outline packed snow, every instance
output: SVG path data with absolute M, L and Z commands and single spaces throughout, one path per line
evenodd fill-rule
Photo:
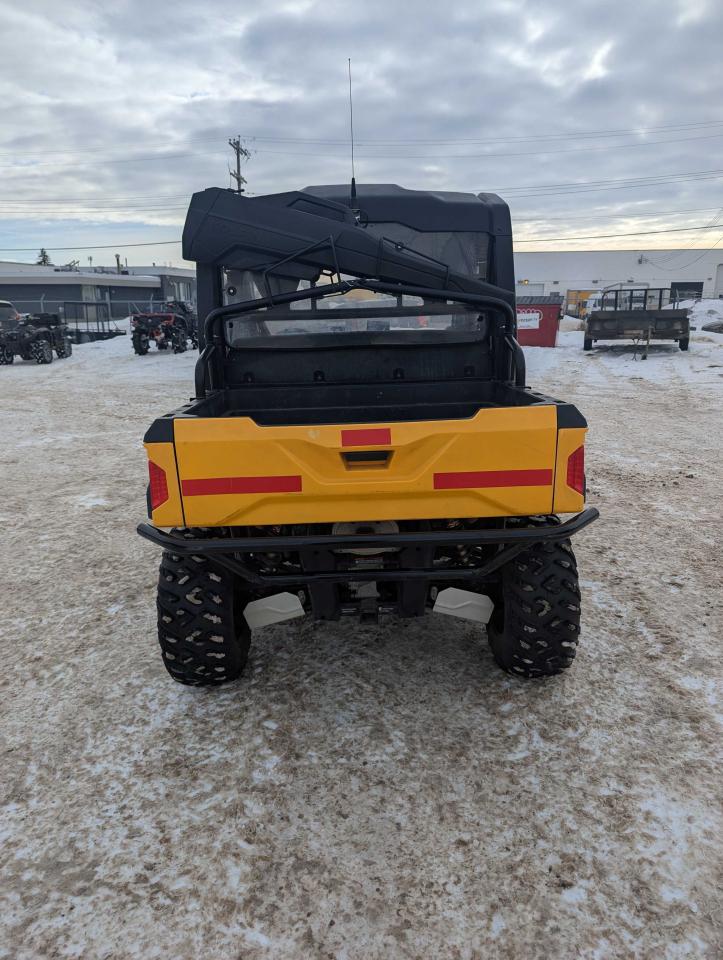
M 360 627 L 295 621 L 258 631 L 245 677 L 224 689 L 194 690 L 172 684 L 156 651 L 154 595 L 158 553 L 133 530 L 145 514 L 146 464 L 140 439 L 151 420 L 189 398 L 196 353 L 133 355 L 128 338 L 77 347 L 72 358 L 43 368 L 24 362 L 0 369 L 3 614 L 0 627 L 3 656 L 0 958 L 59 958 L 252 960 L 444 958 L 498 960 L 632 957 L 657 960 L 718 957 L 720 804 L 721 522 L 721 406 L 723 398 L 723 335 L 703 333 L 699 322 L 687 354 L 668 343 L 652 344 L 647 361 L 621 342 L 583 353 L 581 332 L 563 328 L 557 349 L 527 348 L 530 385 L 576 403 L 587 416 L 589 499 L 602 518 L 574 540 L 583 582 L 583 633 L 578 659 L 568 675 L 545 682 L 520 682 L 495 668 L 481 627 L 445 616 Z

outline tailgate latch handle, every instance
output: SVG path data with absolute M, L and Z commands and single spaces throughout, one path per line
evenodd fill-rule
M 341 457 L 346 467 L 350 469 L 384 467 L 388 466 L 392 456 L 393 451 L 385 450 L 365 450 L 359 451 L 342 452 Z

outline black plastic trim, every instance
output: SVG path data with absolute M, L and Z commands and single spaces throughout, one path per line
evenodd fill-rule
M 151 425 L 144 436 L 144 443 L 174 442 L 174 417 L 172 413 L 157 419 Z
M 586 419 L 574 405 L 570 404 L 557 404 L 557 429 L 582 428 L 586 428 L 588 425 Z

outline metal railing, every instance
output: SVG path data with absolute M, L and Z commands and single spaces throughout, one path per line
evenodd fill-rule
M 122 319 L 136 312 L 152 312 L 161 308 L 168 299 L 157 296 L 153 296 L 148 299 L 123 300 L 115 299 L 108 301 L 76 301 L 91 307 L 101 307 L 107 309 L 109 318 Z M 12 299 L 13 304 L 21 314 L 54 313 L 64 316 L 65 306 L 68 301 L 43 296 L 35 299 Z
M 601 298 L 599 309 L 606 311 L 630 311 L 637 310 L 646 311 L 661 310 L 670 304 L 675 302 L 675 298 L 671 298 L 671 290 L 666 288 L 636 288 L 632 289 L 613 289 L 604 291 Z

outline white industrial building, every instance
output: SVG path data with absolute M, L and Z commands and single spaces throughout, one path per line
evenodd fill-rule
M 515 272 L 518 295 L 540 295 L 561 294 L 568 306 L 584 300 L 594 292 L 617 286 L 628 287 L 666 288 L 671 290 L 671 295 L 680 299 L 713 298 L 723 297 L 723 246 L 711 250 L 681 249 L 661 250 L 547 251 L 515 252 Z
M 66 304 L 87 304 L 108 303 L 111 316 L 124 317 L 135 309 L 145 309 L 169 300 L 195 301 L 196 289 L 195 270 L 175 267 L 80 267 L 77 263 L 59 266 L 0 261 L 0 300 L 10 300 L 20 312 L 63 312 Z

